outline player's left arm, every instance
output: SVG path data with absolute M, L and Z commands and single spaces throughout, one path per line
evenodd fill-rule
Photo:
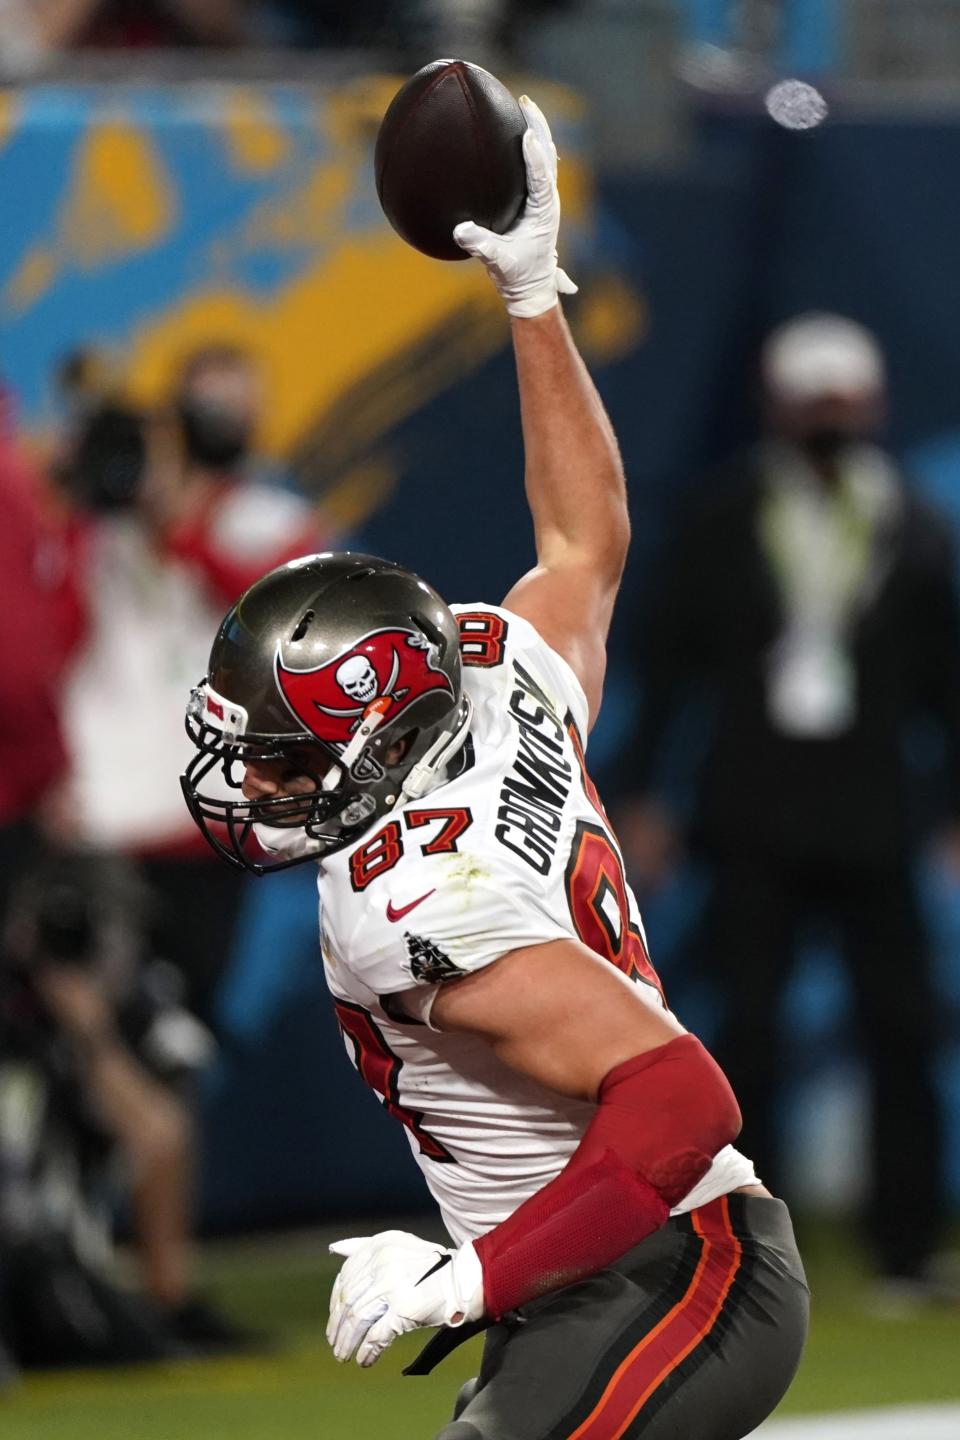
M 451 1252 L 398 1232 L 340 1243 L 333 1249 L 348 1257 L 335 1286 L 328 1335 L 338 1357 L 372 1364 L 396 1336 L 418 1326 L 494 1317 L 602 1269 L 661 1226 L 675 1206 L 705 1174 L 716 1154 L 740 1132 L 740 1109 L 722 1072 L 700 1043 L 613 967 L 575 940 L 559 940 L 512 951 L 490 966 L 442 987 L 433 1006 L 432 1023 L 442 1030 L 470 1033 L 483 1038 L 506 1065 L 561 1095 L 597 1103 L 593 1119 L 563 1172 L 486 1235 Z
M 467 221 L 454 230 L 456 241 L 485 264 L 510 313 L 518 378 L 525 453 L 526 492 L 534 524 L 537 564 L 508 593 L 504 605 L 530 621 L 550 646 L 567 659 L 585 690 L 592 720 L 598 714 L 604 674 L 606 637 L 629 542 L 629 524 L 623 471 L 615 436 L 595 387 L 574 344 L 559 306 L 559 294 L 577 290 L 556 262 L 560 207 L 556 181 L 557 156 L 546 118 L 526 96 L 519 101 L 529 124 L 523 143 L 527 175 L 527 202 L 522 216 L 506 235 L 499 235 Z

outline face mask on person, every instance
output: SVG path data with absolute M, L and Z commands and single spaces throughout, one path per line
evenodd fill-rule
M 815 466 L 838 464 L 850 450 L 863 442 L 867 437 L 837 427 L 821 426 L 811 430 L 799 438 L 798 446 Z
M 186 454 L 193 463 L 209 468 L 227 470 L 237 468 L 248 455 L 251 440 L 250 425 L 243 415 L 187 395 L 179 402 L 178 411 Z

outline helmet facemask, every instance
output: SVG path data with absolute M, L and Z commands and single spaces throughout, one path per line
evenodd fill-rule
M 259 875 L 324 857 L 358 840 L 377 818 L 403 798 L 417 798 L 442 780 L 467 740 L 471 707 L 468 697 L 463 696 L 449 728 L 412 729 L 406 714 L 389 723 L 386 704 L 373 699 L 353 740 L 340 750 L 307 731 L 270 735 L 245 732 L 246 711 L 217 694 L 205 680 L 191 692 L 185 727 L 197 750 L 180 781 L 189 810 L 210 845 L 228 863 Z M 241 792 L 247 765 L 258 762 L 285 764 L 288 771 L 313 783 L 312 791 L 236 799 L 204 787 L 215 778 L 230 791 Z M 387 764 L 387 755 L 401 741 L 406 743 L 396 764 Z

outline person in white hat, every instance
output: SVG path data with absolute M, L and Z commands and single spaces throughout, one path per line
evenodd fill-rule
M 861 325 L 838 315 L 808 314 L 790 321 L 770 334 L 760 354 L 766 435 L 710 484 L 708 505 L 686 525 L 668 560 L 638 647 L 644 688 L 644 717 L 629 754 L 631 798 L 618 821 L 635 880 L 649 890 L 663 881 L 678 858 L 681 836 L 675 812 L 656 795 L 657 758 L 687 683 L 706 680 L 717 703 L 714 734 L 703 766 L 689 838 L 709 861 L 716 882 L 702 949 L 724 995 L 727 1017 L 716 1050 L 743 1104 L 747 1148 L 767 1184 L 782 1192 L 778 1101 L 787 1053 L 776 1019 L 791 971 L 799 926 L 811 914 L 831 920 L 842 944 L 872 1089 L 870 1233 L 878 1269 L 900 1297 L 924 1298 L 938 1288 L 931 1270 L 942 1210 L 940 1118 L 933 1080 L 934 1028 L 927 944 L 914 892 L 904 729 L 918 710 L 933 716 L 944 735 L 940 822 L 960 855 L 960 627 L 947 526 L 911 493 L 881 440 L 887 409 L 886 365 L 877 339 Z

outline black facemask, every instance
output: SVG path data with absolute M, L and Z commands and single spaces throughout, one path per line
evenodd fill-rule
M 837 464 L 848 451 L 862 443 L 863 437 L 835 427 L 823 426 L 812 430 L 798 440 L 799 447 L 815 466 Z
M 193 463 L 214 469 L 230 470 L 239 466 L 246 457 L 250 448 L 250 426 L 243 417 L 191 397 L 185 397 L 178 403 L 178 412 L 187 456 Z

